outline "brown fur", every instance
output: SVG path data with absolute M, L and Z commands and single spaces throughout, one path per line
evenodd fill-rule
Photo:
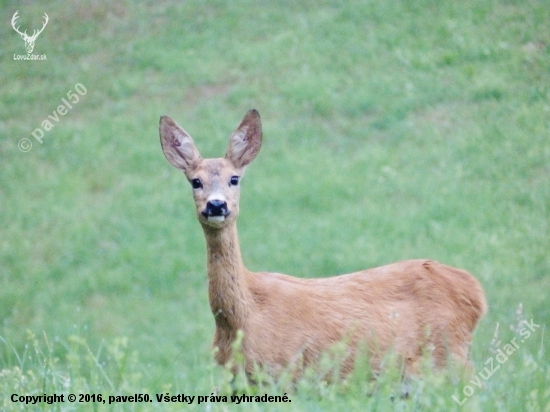
M 208 264 L 209 298 L 216 325 L 214 344 L 217 362 L 223 366 L 231 359 L 233 343 L 239 329 L 244 332 L 242 347 L 248 373 L 257 363 L 277 372 L 288 366 L 300 367 L 313 364 L 322 353 L 338 342 L 347 342 L 349 355 L 342 365 L 344 374 L 352 368 L 355 351 L 359 342 L 364 341 L 369 349 L 373 368 L 378 369 L 382 356 L 389 350 L 395 351 L 404 360 L 406 372 L 414 372 L 425 350 L 430 350 L 436 367 L 444 367 L 450 358 L 468 367 L 468 354 L 474 328 L 486 309 L 484 293 L 478 281 L 468 272 L 428 260 L 408 260 L 381 267 L 329 278 L 303 279 L 276 273 L 254 273 L 247 270 L 242 261 L 236 226 L 238 213 L 239 187 L 229 183 L 232 176 L 242 176 L 245 167 L 256 157 L 261 145 L 261 125 L 258 112 L 251 110 L 232 135 L 225 159 L 202 159 L 190 136 L 169 117 L 163 116 L 160 122 L 161 143 L 167 159 L 176 167 L 183 170 L 189 180 L 199 179 L 203 187 L 193 190 L 198 216 L 206 237 Z M 226 201 L 229 214 L 220 221 L 205 216 L 208 200 Z

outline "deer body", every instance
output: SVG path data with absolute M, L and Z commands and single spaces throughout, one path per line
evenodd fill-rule
M 258 113 L 252 109 L 233 133 L 226 157 L 217 159 L 202 159 L 190 136 L 169 117 L 163 116 L 160 122 L 160 136 L 164 153 L 170 163 L 184 172 L 193 187 L 197 214 L 206 238 L 209 299 L 216 326 L 214 341 L 217 362 L 223 366 L 231 359 L 233 343 L 239 330 L 243 331 L 242 349 L 247 372 L 251 372 L 257 363 L 277 373 L 288 365 L 300 369 L 304 366 L 314 364 L 321 354 L 339 342 L 347 342 L 348 355 L 341 366 L 344 373 L 351 371 L 357 346 L 362 342 L 368 346 L 373 368 L 377 369 L 384 354 L 389 350 L 395 351 L 404 361 L 406 373 L 414 371 L 425 350 L 430 349 L 436 367 L 444 367 L 450 358 L 466 366 L 473 330 L 486 309 L 484 293 L 478 282 L 470 273 L 429 260 L 409 260 L 381 267 L 333 277 L 305 279 L 274 273 L 248 271 L 242 261 L 236 224 L 238 214 L 239 180 L 245 168 L 256 156 L 261 146 L 261 125 Z

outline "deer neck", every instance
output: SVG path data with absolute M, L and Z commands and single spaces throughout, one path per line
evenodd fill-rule
M 219 229 L 211 228 L 203 224 L 207 248 L 207 266 L 209 286 L 209 298 L 211 309 L 215 317 L 217 326 L 222 327 L 228 327 L 232 329 L 242 329 L 249 309 L 246 303 L 250 301 L 248 296 L 247 277 L 249 273 L 243 264 L 241 254 L 237 232 L 236 223 L 232 222 L 229 226 Z

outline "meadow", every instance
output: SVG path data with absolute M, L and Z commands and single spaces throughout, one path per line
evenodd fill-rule
M 447 0 L 257 1 L 67 1 L 7 1 L 1 1 L 0 109 L 0 409 L 69 411 L 274 410 L 332 411 L 337 410 L 550 411 L 550 303 L 550 8 L 546 0 Z M 390 367 L 373 381 L 366 361 L 345 382 L 327 383 L 311 372 L 293 387 L 282 381 L 252 387 L 238 376 L 238 394 L 288 396 L 292 403 L 251 402 L 236 404 L 195 400 L 192 404 L 156 402 L 155 394 L 208 396 L 228 394 L 231 375 L 213 362 L 210 344 L 214 328 L 207 297 L 205 246 L 187 181 L 166 162 L 159 145 L 158 120 L 163 113 L 171 116 L 191 134 L 205 158 L 224 154 L 230 134 L 249 108 L 256 108 L 262 116 L 264 139 L 262 150 L 243 180 L 238 231 L 246 267 L 307 277 L 325 277 L 412 258 L 429 258 L 470 271 L 482 282 L 490 309 L 477 328 L 471 351 L 479 385 L 452 373 L 430 373 L 412 383 L 408 397 L 400 397 L 399 370 Z M 106 404 L 95 402 L 25 405 L 11 396 L 53 394 L 149 395 L 155 402 Z M 33 53 L 47 56 L 47 60 L 27 61 L 13 58 L 25 54 L 25 44 L 9 23 L 18 9 L 20 29 L 39 29 L 46 11 L 50 21 L 37 39 Z M 504 360 L 495 356 L 514 338 L 518 348 Z M 487 376 L 489 358 L 500 368 Z

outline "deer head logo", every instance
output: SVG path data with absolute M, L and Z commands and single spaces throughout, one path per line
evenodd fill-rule
M 48 14 L 44 13 L 44 22 L 42 28 L 39 30 L 34 30 L 32 36 L 28 36 L 26 32 L 21 32 L 17 26 L 16 28 L 16 21 L 18 17 L 18 11 L 16 11 L 12 18 L 12 21 L 11 21 L 13 29 L 18 33 L 19 33 L 25 42 L 25 46 L 28 54 L 32 53 L 36 40 L 39 34 L 43 31 L 47 24 L 49 20 Z

